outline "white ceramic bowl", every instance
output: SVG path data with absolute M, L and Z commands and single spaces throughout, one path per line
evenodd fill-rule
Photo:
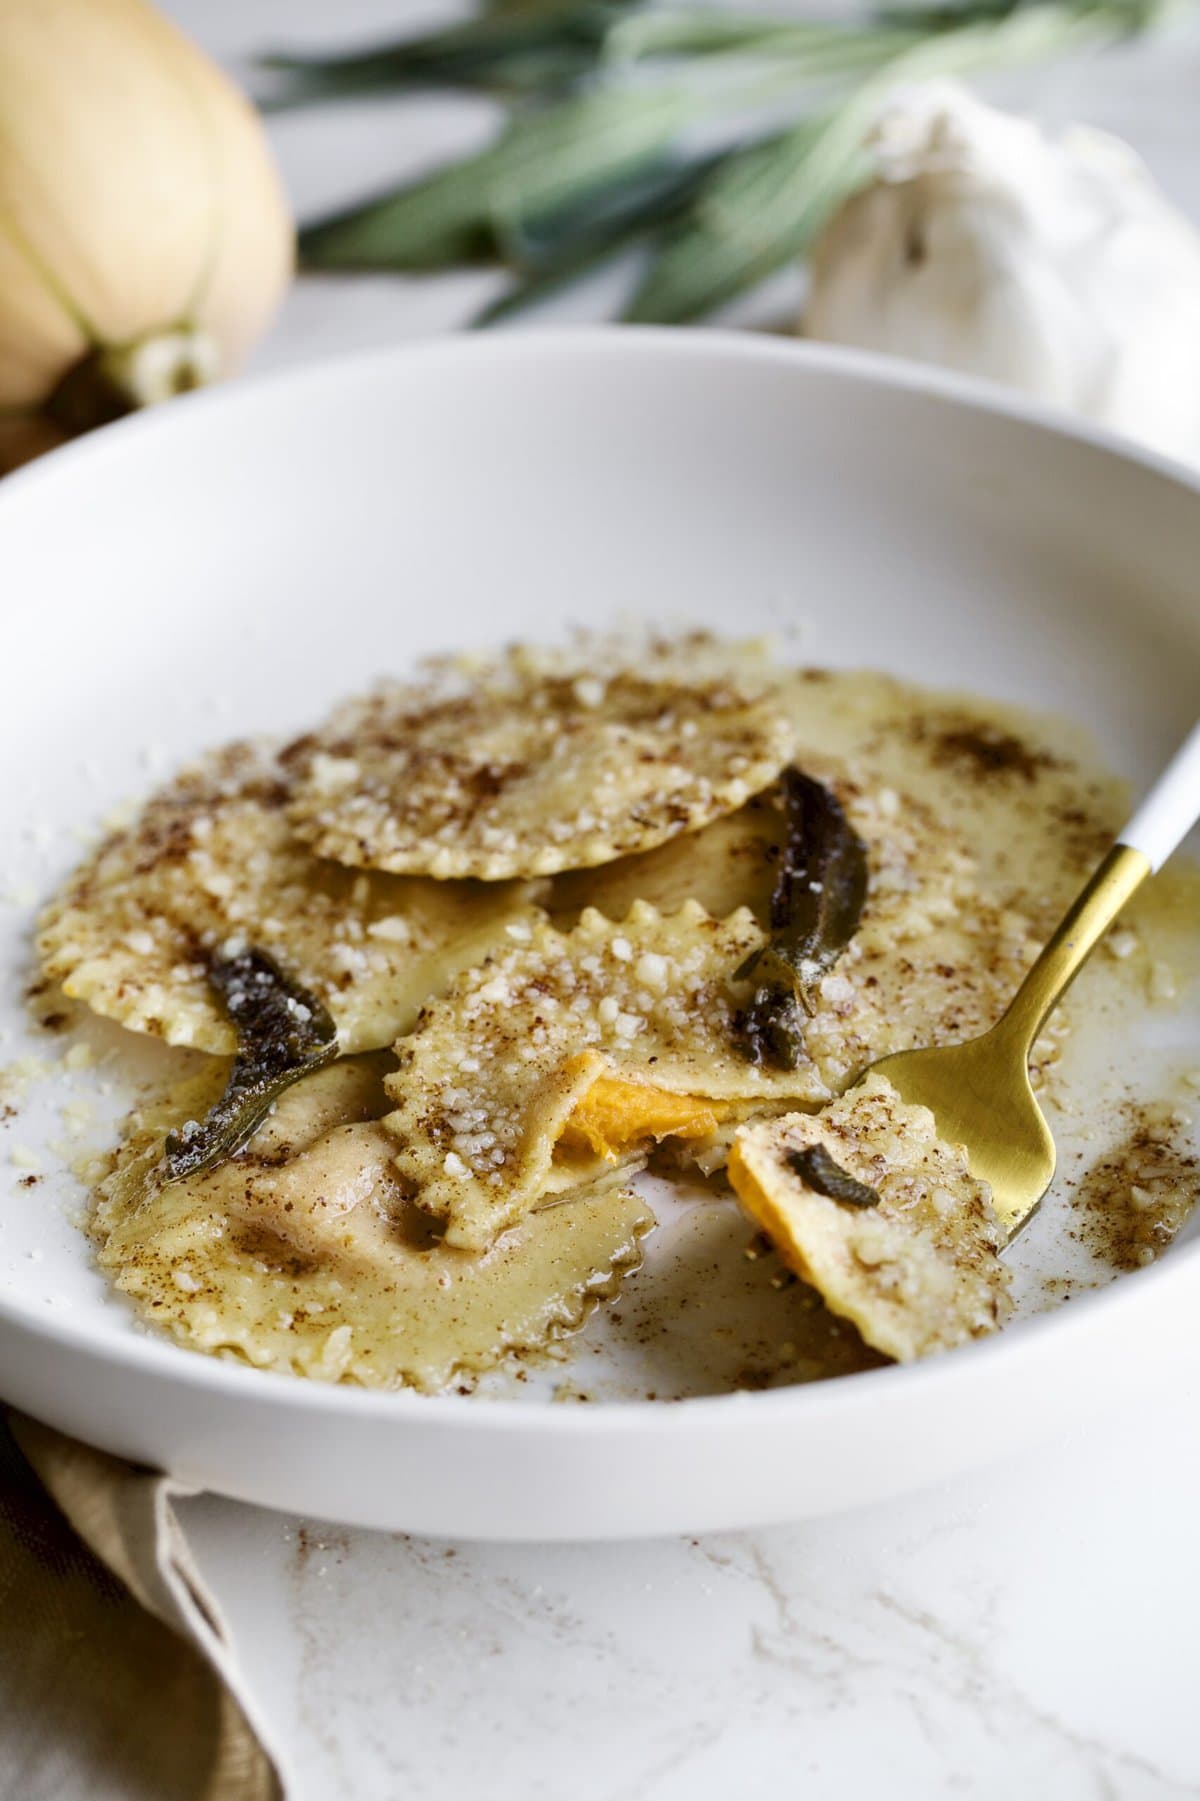
M 736 631 L 802 628 L 806 659 L 859 664 L 1062 709 L 1100 727 L 1111 760 L 1136 780 L 1150 775 L 1198 709 L 1200 493 L 1182 474 L 970 387 L 863 357 L 746 337 L 621 331 L 463 339 L 350 360 L 197 398 L 104 432 L 9 480 L 0 491 L 4 883 L 46 893 L 79 852 L 67 830 L 145 783 L 156 743 L 170 761 L 242 729 L 298 727 L 344 691 L 431 648 L 537 634 L 643 610 Z M 1103 1293 L 937 1361 L 807 1387 L 684 1401 L 574 1407 L 356 1392 L 271 1376 L 191 1354 L 135 1330 L 125 1307 L 106 1295 L 75 1223 L 79 1193 L 50 1179 L 24 1188 L 6 1162 L 0 1188 L 0 1390 L 8 1400 L 92 1442 L 231 1495 L 348 1521 L 428 1533 L 517 1539 L 603 1537 L 739 1526 L 833 1509 L 929 1480 L 1052 1431 L 1144 1380 L 1159 1359 L 1193 1358 L 1200 1249 L 1194 1240 Z M 16 1049 L 32 896 L 7 909 L 4 1014 Z M 6 1142 L 54 1138 L 54 1081 L 35 1082 Z

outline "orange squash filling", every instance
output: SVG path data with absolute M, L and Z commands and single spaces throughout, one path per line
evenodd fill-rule
M 728 1103 L 664 1091 L 645 1083 L 601 1074 L 577 1102 L 555 1149 L 567 1155 L 590 1152 L 612 1162 L 650 1139 L 657 1141 L 668 1137 L 701 1138 L 713 1132 L 728 1111 Z

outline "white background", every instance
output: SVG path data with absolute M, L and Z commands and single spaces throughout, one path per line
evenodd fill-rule
M 560 1801 L 717 1801 L 762 1796 L 1004 1801 L 1160 1801 L 1200 1794 L 1196 1680 L 1200 1665 L 1200 1397 L 1167 1370 L 1146 1367 L 1144 1405 L 1034 1455 L 921 1496 L 832 1521 L 741 1536 L 618 1547 L 496 1548 L 446 1545 L 323 1527 L 207 1497 L 183 1504 L 186 1529 L 234 1628 L 253 1687 L 292 1763 L 299 1801 Z M 1175 199 L 1200 221 L 1200 32 L 1006 82 L 1003 96 L 1054 123 L 1078 116 L 1128 136 Z M 486 136 L 493 116 L 485 103 L 427 97 L 315 110 L 273 120 L 272 130 L 297 211 L 308 217 Z M 461 325 L 494 289 L 496 277 L 476 273 L 437 281 L 309 279 L 299 283 L 257 364 L 261 368 Z M 444 13 L 399 0 L 168 0 L 168 8 L 211 51 L 243 75 L 254 52 L 273 45 L 343 44 Z M 603 280 L 558 307 L 557 317 L 596 316 L 617 290 Z M 795 308 L 796 281 L 783 280 L 749 314 L 772 318 Z

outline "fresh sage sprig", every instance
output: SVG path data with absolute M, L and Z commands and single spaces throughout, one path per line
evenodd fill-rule
M 663 158 L 692 111 L 687 93 L 670 87 L 638 91 L 600 90 L 555 105 L 517 114 L 494 146 L 414 184 L 301 232 L 301 253 L 306 265 L 328 269 L 431 270 L 461 263 L 514 259 L 521 232 L 535 232 L 557 218 L 564 230 L 602 194 L 638 177 Z
M 301 264 L 313 269 L 423 272 L 482 262 L 509 268 L 514 284 L 477 322 L 504 318 L 636 246 L 647 260 L 624 315 L 634 320 L 671 324 L 702 318 L 802 255 L 829 212 L 868 173 L 862 139 L 886 91 L 895 83 L 1004 67 L 1117 40 L 1148 28 L 1173 0 L 945 0 L 945 4 L 886 5 L 859 23 L 834 23 L 632 0 L 501 0 L 460 26 L 339 57 L 273 55 L 264 64 L 277 84 L 268 105 L 437 86 L 487 90 L 510 100 L 509 119 L 488 149 L 309 225 L 301 234 Z
M 506 262 L 521 272 L 515 282 L 475 318 L 476 326 L 491 325 L 546 298 L 628 248 L 682 222 L 693 199 L 720 164 L 718 157 L 696 155 L 690 159 L 674 155 L 647 162 L 637 174 L 598 190 L 589 202 L 574 207 L 565 222 L 553 215 L 508 230 Z
M 570 87 L 594 70 L 614 26 L 637 0 L 545 0 L 537 5 L 487 7 L 479 18 L 437 31 L 357 53 L 329 56 L 276 53 L 262 60 L 277 81 L 265 104 L 275 111 L 317 100 L 350 99 L 367 94 L 445 87 L 476 89 L 502 96 L 542 95 Z
M 665 234 L 626 310 L 627 320 L 644 323 L 686 323 L 703 317 L 774 273 L 803 252 L 810 237 L 839 198 L 866 172 L 865 159 L 845 143 L 845 110 L 831 119 L 806 119 L 785 134 L 728 153 L 682 218 Z M 830 138 L 841 116 L 842 129 Z

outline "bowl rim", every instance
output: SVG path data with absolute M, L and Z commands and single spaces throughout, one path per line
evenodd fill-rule
M 177 431 L 183 422 L 215 408 L 234 410 L 270 399 L 276 391 L 338 385 L 346 373 L 448 360 L 503 361 L 581 355 L 588 359 L 606 355 L 711 360 L 721 357 L 823 371 L 864 387 L 878 387 L 940 399 L 967 410 L 1030 425 L 1063 440 L 1087 446 L 1153 472 L 1194 493 L 1200 493 L 1200 469 L 1106 426 L 994 381 L 894 355 L 803 338 L 731 328 L 611 324 L 571 324 L 481 334 L 446 330 L 421 339 L 356 348 L 269 370 L 251 372 L 173 397 L 170 406 L 149 407 L 53 448 L 7 474 L 0 483 L 0 526 L 12 499 L 89 457 L 103 456 L 145 434 Z
M 1200 1250 L 1199 1238 L 1147 1269 L 1130 1272 L 1064 1306 L 1014 1323 L 986 1340 L 972 1341 L 946 1356 L 764 1391 L 742 1391 L 668 1401 L 610 1400 L 570 1409 L 506 1399 L 366 1389 L 303 1379 L 205 1355 L 150 1333 L 130 1318 L 123 1336 L 98 1344 L 95 1331 L 0 1292 L 0 1325 L 123 1371 L 161 1376 L 214 1396 L 404 1425 L 417 1419 L 424 1425 L 593 1437 L 617 1433 L 753 1425 L 872 1403 L 877 1395 L 970 1380 L 1002 1359 L 1014 1364 L 1070 1334 L 1073 1338 L 1191 1278 Z M 1200 471 L 1105 428 L 984 380 L 873 352 L 732 330 L 635 326 L 562 326 L 483 336 L 450 333 L 337 354 L 178 397 L 171 406 L 139 413 L 61 447 L 10 474 L 0 485 L 0 536 L 13 507 L 68 472 L 159 435 L 185 433 L 208 412 L 270 406 L 278 395 L 339 385 L 347 373 L 457 363 L 647 358 L 771 365 L 833 375 L 858 387 L 933 398 L 978 415 L 998 417 L 1103 453 L 1200 497 Z

